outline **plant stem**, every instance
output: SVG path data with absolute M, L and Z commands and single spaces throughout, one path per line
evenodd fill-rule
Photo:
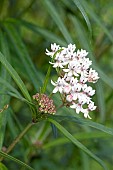
M 15 146 L 20 140 L 27 132 L 32 126 L 33 125 L 35 124 L 32 122 L 28 124 L 22 132 L 18 135 L 7 149 L 5 153 L 9 153 Z M 1 162 L 3 159 L 3 157 L 1 157 L 0 160 Z

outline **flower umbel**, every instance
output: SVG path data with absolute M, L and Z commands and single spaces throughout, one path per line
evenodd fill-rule
M 90 83 L 95 83 L 98 81 L 99 77 L 97 72 L 91 68 L 89 67 L 92 65 L 92 61 L 87 57 L 88 53 L 85 49 L 84 51 L 83 49 L 75 51 L 76 50 L 76 46 L 71 44 L 69 44 L 67 48 L 65 47 L 61 47 L 55 44 L 51 44 L 51 51 L 46 50 L 46 55 L 50 56 L 52 58 L 52 62 L 48 62 L 56 69 L 59 76 L 56 82 L 51 81 L 52 85 L 56 87 L 53 89 L 53 93 L 60 92 L 63 98 L 63 101 L 67 101 L 64 103 L 71 108 L 75 109 L 77 114 L 81 112 L 83 113 L 85 118 L 92 118 L 89 116 L 89 112 L 95 110 L 96 108 L 91 98 L 95 93 L 95 91 L 90 85 Z M 54 56 L 56 52 L 57 52 L 56 56 Z
M 33 99 L 37 101 L 38 103 L 37 102 L 38 106 L 38 111 L 43 114 L 45 113 L 50 114 L 55 114 L 56 113 L 56 109 L 52 99 L 49 98 L 46 94 L 42 94 L 36 93 L 37 94 L 33 95 Z

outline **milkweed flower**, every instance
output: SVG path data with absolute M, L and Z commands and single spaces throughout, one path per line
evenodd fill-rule
M 38 112 L 44 114 L 44 113 L 47 114 L 55 114 L 56 113 L 56 109 L 52 99 L 51 99 L 45 94 L 35 93 L 37 94 L 33 95 L 33 99 L 37 102 L 38 108 Z
M 92 118 L 89 116 L 89 112 L 95 110 L 96 108 L 93 101 L 92 100 L 92 96 L 95 94 L 95 90 L 90 86 L 91 83 L 95 83 L 98 81 L 99 77 L 97 72 L 91 68 L 89 67 L 92 65 L 92 61 L 87 57 L 88 53 L 87 51 L 82 49 L 80 50 L 76 50 L 76 45 L 70 44 L 66 47 L 61 47 L 55 43 L 51 45 L 51 50 L 46 49 L 46 55 L 50 56 L 52 61 L 48 62 L 56 69 L 59 76 L 58 77 L 57 81 L 55 83 L 52 79 L 50 83 L 54 86 L 53 93 L 55 93 L 59 92 L 65 102 L 66 105 L 75 110 L 77 114 L 82 113 L 83 113 L 85 118 Z

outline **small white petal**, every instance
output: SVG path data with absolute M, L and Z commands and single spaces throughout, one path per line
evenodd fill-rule
M 54 63 L 53 68 L 57 68 L 58 67 L 58 63 Z
M 73 96 L 71 95 L 67 95 L 66 99 L 68 102 L 72 102 L 73 98 Z M 71 106 L 70 105 L 70 107 L 71 107 Z
M 73 75 L 72 71 L 69 71 L 68 74 L 68 76 L 72 76 Z
M 54 83 L 51 79 L 51 84 L 55 86 L 58 84 Z
M 70 90 L 71 92 L 71 87 L 68 83 L 66 86 L 65 84 L 63 91 L 65 92 L 63 93 L 69 94 Z
M 63 69 L 63 71 L 67 73 L 69 70 L 70 69 Z
M 53 93 L 56 93 L 58 91 L 58 87 L 55 87 L 53 91 Z
M 59 87 L 59 92 L 62 93 L 63 92 L 63 88 L 61 87 Z
M 75 103 L 72 103 L 74 104 L 69 107 L 75 109 L 77 108 L 75 107 L 77 107 Z

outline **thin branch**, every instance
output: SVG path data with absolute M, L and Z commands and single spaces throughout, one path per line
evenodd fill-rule
M 7 153 L 8 154 L 11 150 L 12 152 L 12 150 L 15 146 L 27 132 L 34 124 L 33 122 L 32 122 L 28 124 L 25 128 L 15 139 L 7 149 L 5 153 Z M 0 160 L 1 162 L 3 159 L 3 157 L 1 157 Z

